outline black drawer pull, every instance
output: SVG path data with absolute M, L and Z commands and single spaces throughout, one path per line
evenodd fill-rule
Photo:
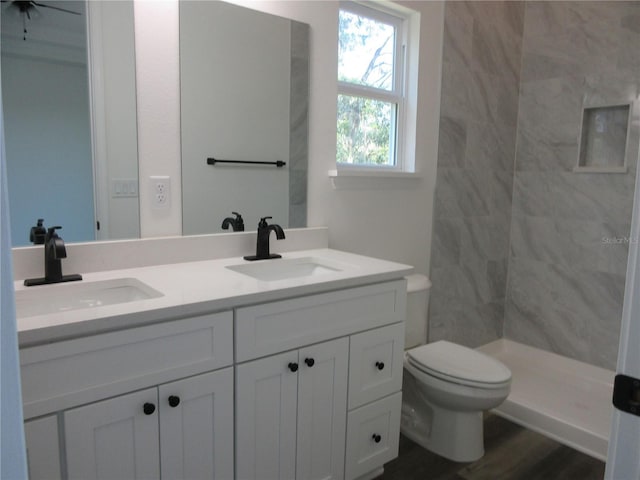
M 291 362 L 288 364 L 288 368 L 289 368 L 291 372 L 296 372 L 298 369 L 298 363 Z
M 309 367 L 313 367 L 315 363 L 315 360 L 312 358 L 307 358 L 304 360 L 306 365 Z
M 373 441 L 376 443 L 380 443 L 381 441 L 381 435 L 377 434 L 373 434 L 372 437 Z
M 375 364 L 375 365 L 378 369 L 379 370 L 383 370 L 385 366 L 384 362 L 377 361 Z
M 177 407 L 180 403 L 180 397 L 172 395 L 168 397 L 168 401 L 169 405 L 173 408 Z
M 145 403 L 143 406 L 143 411 L 145 415 L 152 415 L 155 411 L 156 408 L 154 404 L 152 403 Z

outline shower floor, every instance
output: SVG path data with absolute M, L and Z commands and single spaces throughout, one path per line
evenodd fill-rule
M 512 373 L 511 393 L 505 402 L 492 412 L 496 414 L 600 460 L 606 460 L 612 410 L 612 397 L 614 372 L 542 350 L 504 339 L 500 339 L 482 346 L 478 350 L 495 357 L 508 366 Z

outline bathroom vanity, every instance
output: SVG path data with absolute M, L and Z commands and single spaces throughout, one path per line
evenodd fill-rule
M 135 285 L 148 297 L 99 306 L 33 314 L 18 317 L 25 426 L 31 478 L 177 478 L 254 479 L 372 478 L 381 472 L 382 465 L 398 454 L 407 275 L 412 267 L 326 249 L 287 253 L 282 260 L 248 263 L 238 257 L 86 274 L 82 284 L 89 285 Z M 38 287 L 58 291 L 63 298 L 73 285 Z M 30 293 L 16 282 L 19 313 L 21 297 Z M 88 296 L 100 297 L 100 286 Z

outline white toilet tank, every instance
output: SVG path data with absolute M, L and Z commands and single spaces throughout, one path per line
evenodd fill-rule
M 430 280 L 424 275 L 418 274 L 406 276 L 407 282 L 407 305 L 405 329 L 405 350 L 416 346 L 425 344 L 427 340 L 427 319 L 429 290 L 431 286 Z

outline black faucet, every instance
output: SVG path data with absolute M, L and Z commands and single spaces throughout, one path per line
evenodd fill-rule
M 277 240 L 285 239 L 285 235 L 283 230 L 279 225 L 275 224 L 269 225 L 266 220 L 273 217 L 262 217 L 259 223 L 257 231 L 257 240 L 256 255 L 252 256 L 245 256 L 244 259 L 251 261 L 257 260 L 281 258 L 281 255 L 277 254 L 271 254 L 269 244 L 270 235 L 271 231 L 275 231 Z
M 62 275 L 61 259 L 66 258 L 66 248 L 63 240 L 56 232 L 57 229 L 63 228 L 59 226 L 49 227 L 45 236 L 44 243 L 45 276 L 41 278 L 25 279 L 24 286 L 31 286 L 82 280 L 82 276 L 78 274 Z
M 30 242 L 36 245 L 40 244 L 44 244 L 47 231 L 43 223 L 44 219 L 37 219 L 37 226 L 31 227 L 30 232 Z
M 233 231 L 244 231 L 244 223 L 241 215 L 235 211 L 231 213 L 236 216 L 236 218 L 228 217 L 223 220 L 221 227 L 222 229 L 227 230 L 231 226 Z

